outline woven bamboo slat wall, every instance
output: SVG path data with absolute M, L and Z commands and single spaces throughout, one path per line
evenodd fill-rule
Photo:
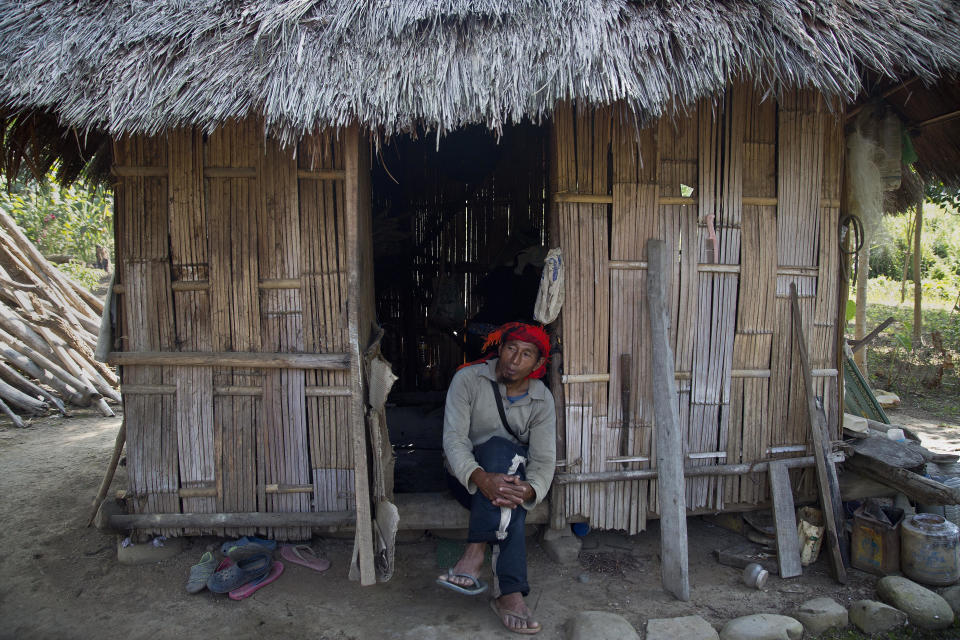
M 789 284 L 797 283 L 816 380 L 833 435 L 838 435 L 838 394 L 835 368 L 838 265 L 837 225 L 843 148 L 841 125 L 817 93 L 800 91 L 765 101 L 750 85 L 736 84 L 715 102 L 705 102 L 640 131 L 624 107 L 589 109 L 560 104 L 554 119 L 555 198 L 558 209 L 560 242 L 566 263 L 566 301 L 563 313 L 566 471 L 596 472 L 655 467 L 649 335 L 645 303 L 647 239 L 660 237 L 674 254 L 671 334 L 687 466 L 752 462 L 807 454 L 809 426 L 800 374 L 792 355 Z M 639 531 L 658 509 L 656 480 L 568 485 L 562 505 L 566 519 L 588 518 L 594 527 Z M 700 477 L 687 480 L 687 509 L 702 512 L 765 502 L 767 481 L 760 473 L 729 477 Z M 797 470 L 791 478 L 799 495 L 812 494 L 813 480 Z
M 296 154 L 263 137 L 261 123 L 251 120 L 227 125 L 207 136 L 191 130 L 172 131 L 161 137 L 129 137 L 115 142 L 117 252 L 121 298 L 117 351 L 241 352 L 342 354 L 349 351 L 344 196 L 344 152 L 342 139 L 323 133 L 304 138 Z M 354 484 L 349 371 L 284 367 L 228 366 L 214 362 L 213 366 L 123 366 L 122 374 L 128 437 L 128 466 L 134 511 L 147 513 L 271 511 L 275 512 L 338 511 L 353 508 Z M 308 539 L 309 528 L 215 531 L 220 534 L 262 534 L 283 539 Z M 367 324 L 372 317 L 372 298 L 359 306 Z M 368 246 L 360 257 L 373 261 Z

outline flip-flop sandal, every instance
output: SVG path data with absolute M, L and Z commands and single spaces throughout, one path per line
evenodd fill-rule
M 207 588 L 214 593 L 227 593 L 249 583 L 260 579 L 269 574 L 273 562 L 271 557 L 265 553 L 235 562 L 227 558 L 222 561 L 217 571 L 211 575 L 207 582 Z
M 292 563 L 304 566 L 319 572 L 325 571 L 329 568 L 331 563 L 328 559 L 318 556 L 314 550 L 308 545 L 297 545 L 285 544 L 281 546 L 281 557 Z
M 222 544 L 221 549 L 222 553 L 235 561 L 237 561 L 261 554 L 270 554 L 277 548 L 277 542 L 273 540 L 264 539 L 252 536 L 246 536 L 234 541 L 228 541 Z
M 270 572 L 262 578 L 233 590 L 228 593 L 230 599 L 238 601 L 249 597 L 261 588 L 273 582 L 282 574 L 284 567 L 282 562 L 277 561 L 272 564 Z
M 482 581 L 476 576 L 464 573 L 454 573 L 453 568 L 449 568 L 447 572 L 446 576 L 437 578 L 436 583 L 443 587 L 465 595 L 478 595 L 486 591 L 488 585 Z M 449 581 L 453 577 L 461 577 L 469 579 L 473 582 L 474 587 L 465 587 Z
M 515 633 L 527 635 L 533 635 L 539 633 L 543 627 L 538 622 L 536 627 L 528 627 L 520 629 L 509 627 L 503 617 L 508 615 L 522 620 L 529 625 L 532 622 L 536 622 L 531 614 L 524 615 L 514 611 L 500 608 L 496 599 L 490 599 L 490 606 L 497 615 L 501 623 L 508 630 Z
M 217 570 L 217 561 L 213 554 L 208 551 L 202 555 L 199 563 L 191 567 L 186 587 L 187 592 L 193 594 L 200 592 L 204 589 L 209 578 Z

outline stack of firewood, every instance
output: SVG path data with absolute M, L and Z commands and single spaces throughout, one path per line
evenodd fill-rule
M 105 416 L 115 415 L 105 400 L 120 401 L 118 377 L 108 366 L 95 360 L 94 353 L 104 304 L 81 285 L 65 275 L 44 258 L 7 213 L 0 209 L 0 410 L 18 426 L 25 426 L 21 415 L 42 415 L 54 409 L 67 416 L 66 404 L 82 407 L 94 406 Z

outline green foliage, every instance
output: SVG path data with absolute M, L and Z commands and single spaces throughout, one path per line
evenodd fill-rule
M 92 291 L 98 290 L 101 286 L 101 279 L 105 276 L 102 270 L 93 268 L 82 262 L 76 260 L 72 260 L 63 264 L 57 265 L 57 268 L 71 277 L 88 289 Z
M 960 282 L 960 212 L 928 202 L 924 207 L 921 246 L 921 276 L 923 280 L 948 281 L 955 288 Z M 912 281 L 912 253 L 907 250 L 911 246 L 913 233 L 913 213 L 906 213 L 884 217 L 879 231 L 871 244 L 870 267 L 870 278 L 884 277 L 897 283 L 903 278 L 905 263 L 907 279 Z
M 65 254 L 88 264 L 96 262 L 96 245 L 102 245 L 112 257 L 113 250 L 112 209 L 112 195 L 103 188 L 90 189 L 78 183 L 67 187 L 62 186 L 55 182 L 51 172 L 43 182 L 17 180 L 9 191 L 0 190 L 0 206 L 11 215 L 28 236 L 45 255 Z
M 925 187 L 925 199 L 943 208 L 950 209 L 954 212 L 960 212 L 960 188 L 948 188 L 939 182 L 937 183 L 928 183 Z

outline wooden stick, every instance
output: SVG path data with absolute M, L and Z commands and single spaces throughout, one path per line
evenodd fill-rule
M 843 521 L 842 503 L 834 503 L 833 493 L 839 494 L 839 486 L 836 480 L 835 465 L 829 465 L 833 470 L 833 478 L 829 475 L 826 449 L 829 445 L 829 440 L 825 441 L 825 426 L 821 419 L 822 414 L 816 404 L 805 341 L 795 283 L 790 283 L 790 290 L 793 331 L 795 347 L 799 357 L 806 395 L 808 415 L 814 447 L 819 491 L 827 538 L 827 546 L 835 579 L 841 583 L 846 583 L 847 577 L 839 537 Z
M 683 445 L 681 437 L 676 385 L 673 374 L 674 358 L 670 344 L 667 287 L 667 279 L 672 271 L 666 246 L 662 240 L 650 239 L 647 243 L 648 268 L 647 275 L 647 296 L 650 321 L 651 351 L 656 429 L 658 485 L 660 498 L 662 564 L 661 577 L 664 588 L 681 601 L 689 601 L 688 555 L 686 523 L 686 508 L 683 466 Z
M 863 338 L 859 340 L 848 340 L 848 344 L 849 344 L 853 353 L 856 353 L 872 341 L 887 327 L 895 321 L 895 317 L 889 317 Z
M 122 419 L 116 438 L 109 465 L 93 502 L 91 513 L 87 526 L 91 526 L 96 518 L 96 515 L 108 492 L 116 471 L 126 439 L 126 421 Z
M 191 366 L 235 367 L 240 368 L 305 369 L 346 370 L 350 367 L 349 355 L 341 353 L 275 353 L 253 352 L 201 352 L 132 351 L 128 352 L 111 352 L 108 357 L 108 363 L 115 365 Z
M 115 515 L 109 517 L 109 524 L 113 528 L 126 530 L 164 528 L 192 528 L 209 529 L 221 527 L 257 527 L 344 527 L 353 524 L 356 518 L 356 511 L 346 511 L 312 512 L 251 512 L 227 513 L 171 513 Z
M 26 426 L 22 419 L 15 413 L 0 399 L 0 411 L 9 417 L 13 422 L 14 426 L 21 428 Z

